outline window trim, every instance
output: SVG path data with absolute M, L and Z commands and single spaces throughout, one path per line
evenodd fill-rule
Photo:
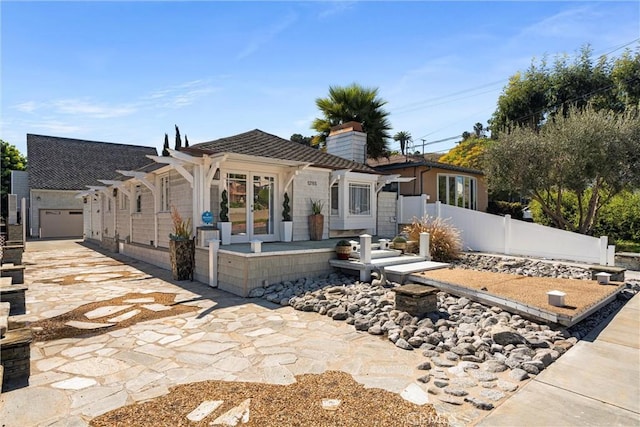
M 159 212 L 170 212 L 170 176 L 168 173 L 163 175 L 159 176 L 160 197 L 159 204 Z
M 372 187 L 371 183 L 366 183 L 354 181 L 347 181 L 347 187 L 348 209 L 347 214 L 352 217 L 372 217 Z M 355 201 L 352 197 L 352 188 L 354 189 L 358 188 L 361 190 L 366 190 L 368 194 L 367 201 L 367 208 L 366 213 L 356 213 L 353 207 L 354 207 L 353 202 Z
M 445 204 L 473 210 L 478 210 L 478 194 L 477 190 L 478 180 L 475 176 L 460 174 L 453 174 L 437 173 L 437 200 Z M 444 195 L 441 194 L 441 179 L 444 179 Z M 453 200 L 450 199 L 453 195 Z

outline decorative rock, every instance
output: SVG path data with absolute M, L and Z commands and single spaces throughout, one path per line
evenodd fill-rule
M 443 380 L 437 379 L 435 380 L 434 381 L 434 385 L 440 388 L 443 388 L 448 386 L 449 384 L 448 382 Z
M 429 374 L 422 376 L 417 379 L 420 382 L 425 384 L 429 382 L 431 378 L 431 375 Z
M 395 343 L 396 346 L 405 350 L 413 350 L 413 346 L 410 345 L 405 339 L 401 338 L 399 338 Z
M 505 363 L 497 361 L 498 360 L 490 360 L 483 363 L 482 367 L 485 371 L 490 372 L 502 372 L 508 369 L 507 365 Z
M 408 401 L 418 405 L 423 405 L 429 402 L 427 393 L 418 385 L 414 383 L 411 383 L 400 393 L 401 397 Z
M 517 384 L 512 383 L 508 381 L 498 380 L 497 382 L 497 386 L 502 390 L 508 392 L 513 392 L 517 390 L 518 386 Z
M 473 370 L 468 372 L 472 377 L 479 381 L 488 382 L 497 380 L 497 376 L 490 372 L 485 371 L 481 370 Z
M 494 406 L 492 403 L 486 402 L 476 398 L 472 397 L 465 397 L 463 401 L 471 403 L 474 407 L 475 407 L 482 410 L 490 410 L 494 408 Z
M 378 325 L 373 325 L 375 326 L 371 326 L 368 330 L 368 334 L 369 333 L 373 335 L 382 335 L 383 333 L 383 332 L 382 328 Z
M 337 320 L 342 321 L 347 319 L 348 318 L 348 314 L 346 311 L 342 310 L 338 310 L 333 313 L 332 318 L 333 320 Z
M 322 408 L 326 410 L 333 411 L 337 410 L 339 407 L 342 401 L 339 399 L 322 399 Z
M 430 370 L 432 367 L 431 363 L 427 361 L 426 361 L 418 365 L 416 369 L 421 370 Z
M 460 397 L 468 395 L 468 392 L 460 388 L 449 387 L 445 387 L 444 390 L 445 393 L 454 396 Z
M 431 360 L 435 366 L 442 367 L 452 367 L 457 366 L 455 362 L 449 360 L 443 359 L 440 357 L 432 357 Z
M 522 369 L 514 369 L 510 372 L 509 373 L 509 377 L 517 381 L 522 381 L 528 378 L 529 378 L 529 376 L 527 372 Z
M 423 338 L 422 338 L 418 336 L 411 336 L 407 341 L 412 347 L 416 348 L 421 347 L 424 342 Z
M 486 398 L 493 401 L 497 401 L 503 398 L 505 395 L 504 393 L 497 390 L 493 390 L 485 389 L 480 392 L 480 396 L 484 398 Z
M 458 398 L 446 395 L 441 395 L 438 399 L 443 402 L 459 406 L 463 404 L 464 402 L 463 400 Z
M 481 387 L 489 389 L 491 388 L 495 388 L 497 384 L 496 383 L 496 382 L 491 381 L 493 382 L 481 382 L 479 383 Z
M 437 387 L 429 387 L 428 389 L 428 393 L 430 394 L 437 395 L 441 394 L 441 390 Z
M 519 344 L 527 342 L 524 337 L 511 328 L 501 325 L 497 325 L 491 328 L 491 332 L 493 341 L 497 344 L 505 346 L 511 344 Z

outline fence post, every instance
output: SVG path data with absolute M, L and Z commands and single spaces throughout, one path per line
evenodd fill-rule
M 608 237 L 606 236 L 602 236 L 600 237 L 600 241 L 599 264 L 602 265 L 607 265 L 607 255 Z
M 427 196 L 424 194 L 423 194 L 419 197 L 421 197 L 421 203 L 420 207 L 421 213 L 420 211 L 421 216 L 420 218 L 421 220 L 425 218 L 427 214 Z
M 608 245 L 607 256 L 607 266 L 615 266 L 615 245 Z
M 435 206 L 436 204 L 435 208 L 436 218 L 441 218 L 441 203 L 440 201 L 436 201 Z
M 425 232 L 421 232 L 420 234 L 419 247 L 419 253 L 420 257 L 425 257 L 427 261 L 430 261 L 431 259 L 429 247 L 430 243 L 430 241 L 429 243 L 430 237 L 429 233 Z
M 210 239 L 209 242 L 209 286 L 214 287 L 218 287 L 218 253 L 220 246 L 220 239 Z
M 360 239 L 360 259 L 363 264 L 371 264 L 371 251 L 372 247 L 371 244 L 372 236 L 367 234 L 359 235 Z
M 504 228 L 504 254 L 506 255 L 510 254 L 510 250 L 511 228 L 511 215 L 507 214 L 504 217 L 504 222 L 503 220 Z
M 398 197 L 396 227 L 397 230 L 399 224 L 403 223 L 404 219 L 404 196 L 400 195 Z

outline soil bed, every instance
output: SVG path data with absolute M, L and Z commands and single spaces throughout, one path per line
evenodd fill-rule
M 473 270 L 452 268 L 428 271 L 417 274 L 418 276 L 467 288 L 486 291 L 491 294 L 507 298 L 554 313 L 571 316 L 576 316 L 617 291 L 624 283 L 612 282 L 608 285 L 600 285 L 597 281 L 540 277 L 532 277 L 501 273 L 486 272 Z M 566 293 L 564 307 L 557 307 L 549 304 L 547 292 L 557 290 Z

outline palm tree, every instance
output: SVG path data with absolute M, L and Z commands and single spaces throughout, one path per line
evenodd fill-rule
M 325 98 L 316 98 L 316 104 L 324 117 L 314 119 L 311 128 L 320 133 L 314 137 L 314 144 L 323 144 L 329 134 L 331 127 L 351 121 L 362 123 L 363 131 L 367 133 L 367 151 L 368 157 L 375 158 L 382 157 L 387 149 L 387 141 L 390 137 L 389 133 L 391 126 L 388 117 L 389 113 L 382 108 L 387 102 L 378 97 L 378 88 L 366 88 L 354 83 L 346 87 L 334 86 L 329 87 L 329 96 Z
M 410 133 L 405 131 L 400 131 L 395 134 L 393 138 L 395 141 L 399 141 L 400 145 L 401 153 L 404 156 L 405 152 L 406 143 L 411 141 L 412 137 Z
M 476 136 L 476 137 L 480 138 L 479 137 L 483 136 L 484 127 L 483 127 L 482 123 L 478 122 L 473 127 L 474 132 Z

